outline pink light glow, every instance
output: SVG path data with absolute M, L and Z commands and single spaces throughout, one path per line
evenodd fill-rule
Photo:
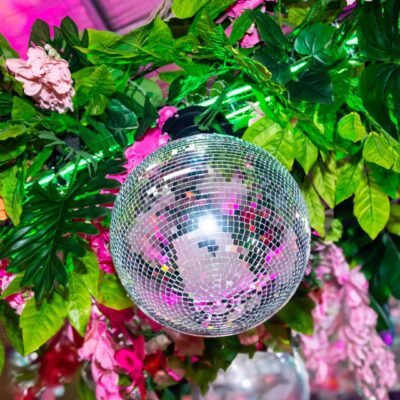
M 0 10 L 1 28 L 1 32 L 10 42 L 12 46 L 24 59 L 27 51 L 30 31 L 33 24 L 36 19 L 41 19 L 47 22 L 51 27 L 55 25 L 59 26 L 62 19 L 66 16 L 70 16 L 77 24 L 80 29 L 89 28 L 95 28 L 100 29 L 104 27 L 97 15 L 89 11 L 82 1 L 77 0 L 2 0 Z

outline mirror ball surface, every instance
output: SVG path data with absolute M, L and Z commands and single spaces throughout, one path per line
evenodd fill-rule
M 260 324 L 279 310 L 290 298 L 302 280 L 309 254 L 310 232 L 306 207 L 298 185 L 286 169 L 272 156 L 260 147 L 229 136 L 214 134 L 199 134 L 171 142 L 151 154 L 134 169 L 122 187 L 113 209 L 110 234 L 110 246 L 117 272 L 123 285 L 137 306 L 149 316 L 161 324 L 184 333 L 201 336 L 226 336 L 242 332 Z

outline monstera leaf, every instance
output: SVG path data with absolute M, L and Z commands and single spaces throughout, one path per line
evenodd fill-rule
M 45 189 L 35 182 L 28 194 L 30 198 L 23 210 L 20 224 L 12 230 L 1 244 L 0 259 L 10 258 L 9 270 L 15 273 L 23 272 L 22 287 L 34 285 L 35 295 L 40 300 L 45 293 L 51 292 L 57 283 L 65 285 L 67 281 L 67 272 L 64 265 L 68 255 L 85 256 L 87 244 L 80 234 L 92 235 L 98 233 L 97 229 L 89 222 L 109 214 L 109 209 L 103 206 L 114 201 L 114 194 L 100 194 L 100 189 L 108 189 L 118 187 L 119 183 L 114 180 L 105 178 L 106 174 L 116 174 L 122 171 L 119 160 L 105 161 L 99 165 L 95 176 L 91 178 L 87 169 L 77 174 L 68 187 L 61 187 L 51 182 Z

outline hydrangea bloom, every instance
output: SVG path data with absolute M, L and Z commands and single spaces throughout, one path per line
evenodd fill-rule
M 59 58 L 50 47 L 49 54 L 41 47 L 33 47 L 28 50 L 28 60 L 12 58 L 6 60 L 6 66 L 11 73 L 15 75 L 15 79 L 23 83 L 25 94 L 34 98 L 39 107 L 56 111 L 62 113 L 69 109 L 73 111 L 72 98 L 75 93 L 72 84 L 72 80 L 68 62 Z
M 336 369 L 341 362 L 347 362 L 365 396 L 369 398 L 373 396 L 378 400 L 384 400 L 388 399 L 387 389 L 394 385 L 397 380 L 394 357 L 376 331 L 377 314 L 369 307 L 368 282 L 358 267 L 351 270 L 345 259 L 341 249 L 333 245 L 320 248 L 321 262 L 316 271 L 318 278 L 324 281 L 324 286 L 318 296 L 314 295 L 317 305 L 313 312 L 314 326 L 314 333 L 312 337 L 302 335 L 302 343 L 308 369 L 314 373 L 315 382 L 317 386 L 330 382 L 332 377 L 337 373 Z

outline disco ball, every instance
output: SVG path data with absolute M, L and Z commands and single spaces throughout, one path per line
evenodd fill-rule
M 113 209 L 110 234 L 111 251 L 117 272 L 123 285 L 138 307 L 157 322 L 180 332 L 201 336 L 226 336 L 248 330 L 272 316 L 288 301 L 302 280 L 309 253 L 310 232 L 306 207 L 298 186 L 287 170 L 272 156 L 260 147 L 229 136 L 214 134 L 198 134 L 173 141 L 151 154 L 134 169 L 122 187 Z
M 256 352 L 251 360 L 247 354 L 239 354 L 226 371 L 220 371 L 216 379 L 205 396 L 196 396 L 203 400 L 310 400 L 310 388 L 308 374 L 304 364 L 296 350 L 293 355 L 286 353 Z

